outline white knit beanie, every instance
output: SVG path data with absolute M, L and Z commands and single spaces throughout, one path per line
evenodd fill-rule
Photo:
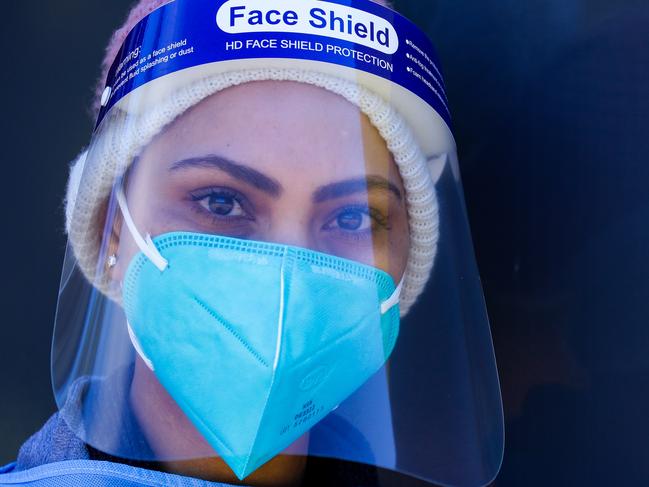
M 80 155 L 71 168 L 66 201 L 66 230 L 79 266 L 86 277 L 95 287 L 112 298 L 119 300 L 118 296 L 111 295 L 105 258 L 100 259 L 103 229 L 101 225 L 106 220 L 107 203 L 115 183 L 152 139 L 184 112 L 207 97 L 230 87 L 250 82 L 268 80 L 301 82 L 321 87 L 341 96 L 361 109 L 383 137 L 399 169 L 403 181 L 408 212 L 411 245 L 403 285 L 400 304 L 401 314 L 405 315 L 423 290 L 431 272 L 436 254 L 439 234 L 439 210 L 434 184 L 427 161 L 406 121 L 381 97 L 356 83 L 312 70 L 290 69 L 251 69 L 234 71 L 209 76 L 178 89 L 153 108 L 136 115 L 128 114 L 116 107 L 109 111 L 96 133 L 90 151 Z

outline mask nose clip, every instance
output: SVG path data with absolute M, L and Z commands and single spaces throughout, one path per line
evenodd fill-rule
M 129 211 L 123 187 L 123 181 L 120 177 L 116 189 L 116 198 L 128 229 L 140 251 L 163 273 L 168 267 L 168 262 L 160 253 L 152 240 L 151 236 L 147 233 L 144 239 L 140 234 Z

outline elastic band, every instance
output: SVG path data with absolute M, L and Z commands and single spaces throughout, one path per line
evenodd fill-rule
M 397 287 L 390 297 L 385 301 L 381 305 L 381 314 L 385 314 L 392 308 L 399 303 L 402 290 L 405 278 L 405 275 L 399 283 Z
M 152 361 L 145 355 L 137 338 L 129 322 L 127 320 L 127 328 L 129 337 L 134 348 L 147 367 L 152 371 L 154 371 L 154 366 Z
M 165 271 L 168 266 L 168 262 L 159 252 L 148 233 L 144 239 L 137 229 L 129 210 L 123 188 L 123 180 L 120 178 L 117 185 L 116 192 L 117 201 L 124 218 L 127 227 L 139 249 L 161 272 Z

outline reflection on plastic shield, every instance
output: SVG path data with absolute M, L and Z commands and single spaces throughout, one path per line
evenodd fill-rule
M 213 447 L 241 480 L 289 446 L 356 390 L 385 363 L 394 346 L 398 332 L 398 305 L 382 313 L 381 306 L 396 291 L 392 279 L 380 271 L 348 261 L 299 249 L 197 234 L 171 234 L 157 238 L 154 243 L 169 262 L 169 267 L 162 273 L 142 254 L 133 261 L 125 278 L 124 299 L 126 314 L 145 360 L 149 361 L 159 380 Z M 346 321 L 338 320 L 339 303 L 346 302 Z M 227 258 L 210 259 L 213 249 L 222 249 Z M 330 273 L 314 272 L 314 267 L 331 269 Z M 356 296 L 351 304 L 345 297 Z

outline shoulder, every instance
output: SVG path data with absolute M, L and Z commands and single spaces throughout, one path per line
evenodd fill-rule
M 16 471 L 27 470 L 42 465 L 59 462 L 66 460 L 85 460 L 89 458 L 87 447 L 70 429 L 58 412 L 50 418 L 41 429 L 26 441 L 20 449 L 15 467 Z
M 42 465 L 25 470 L 16 470 L 16 463 L 0 469 L 0 486 L 8 486 L 29 485 L 33 487 L 80 487 L 90 485 L 100 485 L 106 487 L 168 486 L 173 487 L 231 487 L 225 484 L 216 483 L 135 467 L 123 464 L 104 461 L 86 460 L 70 460 Z

